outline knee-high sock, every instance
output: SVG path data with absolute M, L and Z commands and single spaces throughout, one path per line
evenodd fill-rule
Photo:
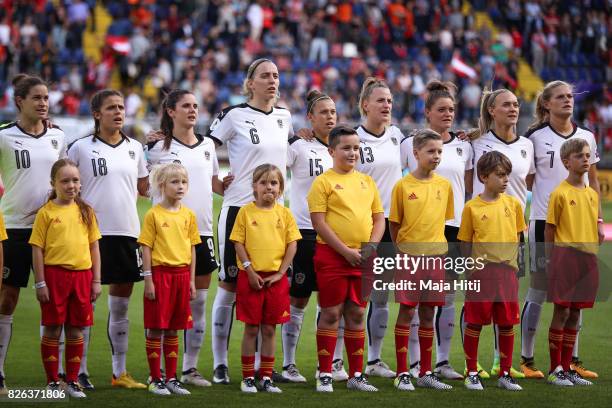
M 580 313 L 580 315 L 578 324 L 577 328 L 577 332 L 573 349 L 572 356 L 573 358 L 578 359 L 579 357 L 579 337 L 583 322 L 583 311 L 581 308 Z
M 193 321 L 193 328 L 184 331 L 184 350 L 182 366 L 182 371 L 185 372 L 192 368 L 197 368 L 199 355 L 202 343 L 204 339 L 206 326 L 206 309 L 207 289 L 198 289 L 196 292 L 196 298 L 190 302 Z
M 113 375 L 117 378 L 126 371 L 126 359 L 128 348 L 129 326 L 128 311 L 129 301 L 129 297 L 121 297 L 109 295 L 108 300 L 109 314 L 108 321 L 107 332 L 111 347 L 112 359 L 112 367 Z
M 546 298 L 546 291 L 529 288 L 527 294 L 521 316 L 521 355 L 525 358 L 533 358 L 535 344 L 535 340 L 541 314 L 542 306 Z
M 409 345 L 409 357 L 410 365 L 413 366 L 418 363 L 419 363 L 421 359 L 421 355 L 419 343 L 419 332 L 420 322 L 418 314 L 418 308 L 415 308 L 413 318 L 411 322 L 410 328 Z
M 47 378 L 47 383 L 58 381 L 59 348 L 58 339 L 50 338 L 42 335 L 41 342 L 41 355 L 45 371 Z
M 343 359 L 343 355 L 345 342 L 344 340 L 345 336 L 345 322 L 344 317 L 341 317 L 338 327 L 337 332 L 337 339 L 335 347 L 334 352 L 333 360 Z
M 161 338 L 149 337 L 147 334 L 146 341 L 146 347 L 147 359 L 151 376 L 153 380 L 158 380 L 162 378 L 161 371 L 161 355 L 162 353 Z
M 233 309 L 235 301 L 235 293 L 225 290 L 219 286 L 214 300 L 212 312 L 212 340 L 213 362 L 215 368 L 222 364 L 228 366 L 228 360 L 227 356 L 228 352 L 229 340 L 233 318 Z
M 84 340 L 83 336 L 75 338 L 66 338 L 66 346 L 65 350 L 66 360 L 66 382 L 76 382 L 79 371 L 81 364 L 82 356 L 84 352 Z
M 256 376 L 255 375 L 254 362 L 255 358 L 254 355 L 242 355 L 241 357 L 241 361 L 243 378 L 247 378 Z
M 283 356 L 283 368 L 291 364 L 296 364 L 295 357 L 297 346 L 299 340 L 305 312 L 305 308 L 299 308 L 292 305 L 290 307 L 290 321 L 282 325 L 281 332 L 282 336 Z
M 344 340 L 348 358 L 348 362 L 349 368 L 348 373 L 351 378 L 355 377 L 357 373 L 363 373 L 363 361 L 365 341 L 365 330 L 352 330 L 345 328 L 344 335 Z
M 0 374 L 4 376 L 5 375 L 4 366 L 5 361 L 12 333 L 12 329 L 13 315 L 8 315 L 0 314 Z
M 337 339 L 335 330 L 323 329 L 317 329 L 316 335 L 317 347 L 318 362 L 320 373 L 324 373 L 331 374 L 332 370 L 333 354 L 332 350 L 334 349 Z
M 437 308 L 435 319 L 436 341 L 436 365 L 445 361 L 449 362 L 449 356 L 451 341 L 454 332 L 455 324 L 455 293 L 448 293 L 445 297 L 445 305 Z
M 166 373 L 166 377 L 168 380 L 176 377 L 177 366 L 178 356 L 178 351 L 179 345 L 178 336 L 172 336 L 164 335 L 163 344 L 163 350 L 165 366 Z
M 260 373 L 259 373 L 261 378 L 266 377 L 271 378 L 273 373 L 275 357 L 274 355 L 270 356 L 261 355 L 260 369 Z
M 499 375 L 502 376 L 506 373 L 510 373 L 512 363 L 512 359 L 514 343 L 514 326 L 500 326 L 498 330 L 498 340 L 500 356 L 500 370 Z
M 395 337 L 396 361 L 396 369 L 398 375 L 408 372 L 408 363 L 407 361 L 409 336 L 410 330 L 410 326 L 407 326 L 396 324 L 394 333 Z
M 418 334 L 419 343 L 421 359 L 420 360 L 420 376 L 424 376 L 427 372 L 432 371 L 432 356 L 431 358 L 432 353 L 434 330 L 433 328 L 419 327 Z
M 561 357 L 561 363 L 565 372 L 570 370 L 570 364 L 572 360 L 572 353 L 574 348 L 574 344 L 576 340 L 578 332 L 577 330 L 565 328 L 563 334 L 563 339 Z
M 466 324 L 464 331 L 464 338 L 463 342 L 464 350 L 466 361 L 466 366 L 469 373 L 475 373 L 479 370 L 477 369 L 478 359 L 478 348 L 480 333 L 483 326 L 471 324 Z
M 368 362 L 380 360 L 381 356 L 381 351 L 385 334 L 387 327 L 389 315 L 389 307 L 387 302 L 370 302 L 370 305 L 367 316 L 367 324 L 366 324 L 368 339 Z
M 92 329 L 92 326 L 82 328 L 83 340 L 83 349 L 80 367 L 79 368 L 79 374 L 83 373 L 89 376 L 87 365 L 88 351 Z M 95 311 L 95 301 L 92 305 L 93 307 L 93 311 Z
M 549 328 L 548 340 L 550 359 L 550 372 L 554 371 L 558 366 L 562 365 L 562 351 L 564 334 L 564 330 L 560 330 Z

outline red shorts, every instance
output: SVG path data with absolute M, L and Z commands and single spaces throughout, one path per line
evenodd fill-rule
M 286 275 L 269 287 L 265 286 L 259 290 L 254 290 L 249 283 L 247 272 L 240 269 L 237 280 L 236 295 L 236 313 L 237 319 L 247 324 L 255 325 L 264 324 L 273 325 L 285 323 L 290 320 L 290 312 L 289 282 Z M 259 273 L 260 276 L 264 277 L 270 273 Z
M 318 289 L 319 289 L 318 299 L 320 308 L 332 307 L 343 304 L 347 301 L 351 301 L 361 307 L 367 306 L 367 298 L 362 291 L 362 281 L 364 278 L 361 267 L 354 267 L 349 264 L 346 259 L 326 244 L 317 243 L 315 249 L 315 254 L 313 259 Z
M 507 265 L 496 263 L 487 263 L 483 269 L 474 271 L 468 280 L 475 282 L 480 281 L 480 288 L 465 291 L 464 319 L 466 323 L 481 325 L 487 325 L 492 322 L 501 326 L 506 326 L 518 324 L 520 320 L 519 315 L 518 292 L 519 283 L 516 269 Z
M 444 257 L 438 256 L 429 256 L 427 257 L 418 257 L 420 262 L 419 267 L 414 270 L 405 270 L 397 271 L 395 279 L 396 283 L 403 281 L 408 281 L 411 285 L 409 289 L 394 292 L 397 302 L 406 306 L 416 306 L 420 304 L 426 306 L 443 306 L 445 303 L 445 296 L 444 285 L 446 275 L 444 267 Z
M 85 327 L 93 325 L 93 309 L 91 301 L 91 288 L 93 276 L 91 269 L 85 270 L 69 270 L 62 267 L 45 265 L 44 267 L 45 279 L 49 293 L 49 302 L 41 303 L 41 324 L 44 326 L 58 326 L 66 324 L 76 327 Z
M 552 252 L 551 259 L 548 270 L 548 300 L 556 304 L 566 307 L 577 309 L 592 308 L 596 297 L 599 284 L 599 275 L 596 255 L 588 253 L 569 247 L 560 247 L 554 246 Z
M 163 266 L 152 266 L 152 278 L 155 288 L 155 300 L 150 300 L 144 297 L 144 327 L 148 329 L 171 330 L 181 330 L 193 328 L 193 321 L 190 306 L 190 266 L 175 267 Z

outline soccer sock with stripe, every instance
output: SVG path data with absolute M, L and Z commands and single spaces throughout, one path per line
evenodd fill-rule
M 572 356 L 575 342 L 578 334 L 578 330 L 573 329 L 565 328 L 563 332 L 563 339 L 561 357 L 561 363 L 563 367 L 564 371 L 569 371 L 572 360 Z
M 418 335 L 420 352 L 421 359 L 420 360 L 420 371 L 419 375 L 422 376 L 428 372 L 432 372 L 432 352 L 434 331 L 433 327 L 424 327 L 420 326 L 418 331 Z
M 498 341 L 500 357 L 500 371 L 499 375 L 502 376 L 504 372 L 509 374 L 511 368 L 514 343 L 514 326 L 499 326 L 498 331 Z
M 344 341 L 348 357 L 349 372 L 348 373 L 350 378 L 354 377 L 356 373 L 361 373 L 363 369 L 363 362 L 365 342 L 365 330 L 350 330 L 345 327 L 344 334 Z
M 78 375 L 84 348 L 84 340 L 83 335 L 75 338 L 66 338 L 65 354 L 66 382 L 77 382 Z
M 212 326 L 211 330 L 212 340 L 213 362 L 214 368 L 223 365 L 228 366 L 228 353 L 229 339 L 233 318 L 233 308 L 235 301 L 236 293 L 228 291 L 219 286 L 213 303 L 212 314 Z
M 319 368 L 320 373 L 326 373 L 331 374 L 332 370 L 333 355 L 333 351 L 335 347 L 337 338 L 337 334 L 336 330 L 324 329 L 318 328 L 316 333 L 317 349 Z
M 182 371 L 185 372 L 193 368 L 197 368 L 199 354 L 204 339 L 206 326 L 206 309 L 207 289 L 196 289 L 196 298 L 190 302 L 193 321 L 193 328 L 184 331 L 184 351 L 182 365 Z
M 91 326 L 82 328 L 83 340 L 83 351 L 80 365 L 79 370 L 79 374 L 83 373 L 89 375 L 87 367 L 87 358 L 91 332 Z
M 267 377 L 271 379 L 274 366 L 275 357 L 273 356 L 266 356 L 262 355 L 261 357 L 259 373 L 260 378 Z
M 408 346 L 410 331 L 410 326 L 396 324 L 394 333 L 395 335 L 395 345 L 397 366 L 397 375 L 408 372 L 408 363 L 407 359 L 408 355 Z
M 464 331 L 464 338 L 463 340 L 464 352 L 466 360 L 466 365 L 468 372 L 473 373 L 478 371 L 477 365 L 478 363 L 478 347 L 480 334 L 482 329 L 481 325 L 470 324 L 466 324 Z
M 168 380 L 171 379 L 176 378 L 179 345 L 178 336 L 170 336 L 165 333 L 163 341 L 163 348 L 166 377 Z
M 152 378 L 152 380 L 159 380 L 162 378 L 161 371 L 161 338 L 158 338 L 147 336 L 146 341 L 146 347 L 147 359 L 150 371 L 150 375 Z
M 414 310 L 414 314 L 411 323 L 410 327 L 409 348 L 409 359 L 411 367 L 416 364 L 420 362 L 421 358 L 421 354 L 420 349 L 418 332 L 419 334 L 420 320 L 418 314 L 418 305 Z
M 108 300 L 109 314 L 107 332 L 111 347 L 112 359 L 112 369 L 114 377 L 118 378 L 122 373 L 126 372 L 126 357 L 128 349 L 128 343 L 129 325 L 128 312 L 129 298 L 109 295 Z
M 291 364 L 296 364 L 295 357 L 298 342 L 300 335 L 304 317 L 305 309 L 290 305 L 290 321 L 282 325 L 281 329 L 283 352 L 283 367 L 286 367 Z
M 558 366 L 562 364 L 561 360 L 563 339 L 564 335 L 564 331 L 557 329 L 549 328 L 549 340 L 550 368 L 550 372 L 554 371 Z
M 241 356 L 242 372 L 243 378 L 245 378 L 254 377 L 255 373 L 254 363 L 255 361 L 255 356 L 253 355 L 247 356 L 243 355 Z
M 13 315 L 8 315 L 0 314 L 0 374 L 4 376 L 4 365 L 12 333 L 12 329 Z
M 59 344 L 58 339 L 42 336 L 41 341 L 41 353 L 43 364 L 47 378 L 47 383 L 54 381 L 58 381 L 59 350 Z
M 438 306 L 435 318 L 436 340 L 436 364 L 446 361 L 449 361 L 449 357 L 451 342 L 455 327 L 455 293 L 447 293 L 445 296 L 445 302 L 444 306 Z
M 542 306 L 546 298 L 546 291 L 530 288 L 529 287 L 526 297 L 521 316 L 521 355 L 525 358 L 533 358 L 534 354 L 535 340 L 541 314 Z
M 389 315 L 389 307 L 387 302 L 373 302 L 372 300 L 367 316 L 368 353 L 368 362 L 376 361 L 381 359 L 381 351 L 385 334 L 387 327 Z

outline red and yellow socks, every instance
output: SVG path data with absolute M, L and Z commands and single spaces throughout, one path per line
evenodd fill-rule
M 477 372 L 478 370 L 477 366 L 478 362 L 478 351 L 479 337 L 481 332 L 482 326 L 468 323 L 464 331 L 464 350 L 466 361 L 466 365 L 468 372 Z
M 41 341 L 41 354 L 44 368 L 46 373 L 47 379 L 47 383 L 58 381 L 59 353 L 59 340 L 50 337 L 42 336 Z
M 147 359 L 149 366 L 151 376 L 153 380 L 159 380 L 162 378 L 161 371 L 161 338 L 146 337 L 146 347 Z
M 419 375 L 422 376 L 428 372 L 432 372 L 432 365 L 431 361 L 432 357 L 432 351 L 434 331 L 433 327 L 428 328 L 420 326 L 418 330 L 419 345 L 420 353 L 420 371 Z
M 549 341 L 550 367 L 550 372 L 554 371 L 557 366 L 561 365 L 561 356 L 564 333 L 563 330 L 549 328 Z
M 273 356 L 264 356 L 262 355 L 261 357 L 259 373 L 261 378 L 266 377 L 272 378 L 272 374 L 274 365 L 275 357 Z
M 563 332 L 563 336 L 561 356 L 561 364 L 563 367 L 564 371 L 569 371 L 573 353 L 573 349 L 576 341 L 578 330 L 565 328 Z
M 394 333 L 395 335 L 395 344 L 397 367 L 397 373 L 398 375 L 405 372 L 408 372 L 408 361 L 407 363 L 408 355 L 408 349 L 410 330 L 410 326 L 406 325 L 402 325 L 396 324 Z
M 345 327 L 344 334 L 344 341 L 348 357 L 349 369 L 349 376 L 350 378 L 354 377 L 357 372 L 361 373 L 363 369 L 363 361 L 365 341 L 365 330 L 350 330 Z
M 171 336 L 165 335 L 164 337 L 163 346 L 164 358 L 166 374 L 166 378 L 169 379 L 176 378 L 177 365 L 178 357 L 178 353 L 179 343 L 178 336 Z
M 83 336 L 75 338 L 66 338 L 65 343 L 66 374 L 66 382 L 77 382 L 77 379 L 83 353 L 84 345 L 84 340 Z
M 503 373 L 510 373 L 512 363 L 512 359 L 514 343 L 514 326 L 499 326 L 499 332 L 498 339 L 499 343 L 500 363 L 500 376 L 503 376 Z
M 241 358 L 242 372 L 243 378 L 245 378 L 254 377 L 255 375 L 254 362 L 255 364 L 255 356 L 253 355 L 248 356 L 242 355 Z
M 316 335 L 319 370 L 322 373 L 332 373 L 332 368 L 333 356 L 336 345 L 337 335 L 337 330 L 322 329 L 318 327 Z

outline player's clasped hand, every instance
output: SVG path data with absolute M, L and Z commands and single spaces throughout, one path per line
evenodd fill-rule
M 284 273 L 278 272 L 277 273 L 271 274 L 265 278 L 263 279 L 265 286 L 270 287 L 276 282 L 278 282 L 284 275 Z
M 155 300 L 155 286 L 152 280 L 149 280 L 145 279 L 144 295 L 147 299 L 151 300 Z
M 250 287 L 255 290 L 260 290 L 263 288 L 264 284 L 264 279 L 255 272 L 249 272 L 247 271 Z
M 362 255 L 360 251 L 361 250 L 350 248 L 349 247 L 343 255 L 344 257 L 351 266 L 357 266 L 361 264 L 362 260 Z

